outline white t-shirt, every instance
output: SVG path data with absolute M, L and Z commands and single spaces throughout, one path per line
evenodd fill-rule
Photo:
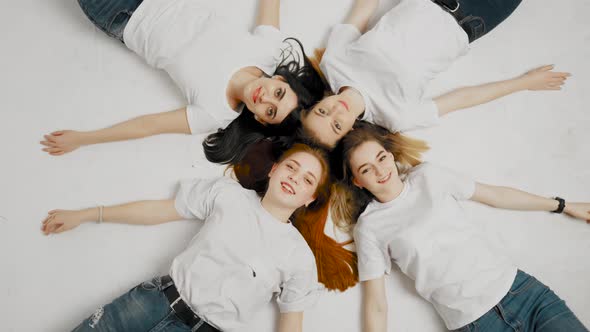
M 245 31 L 223 15 L 212 2 L 201 0 L 144 0 L 133 14 L 124 31 L 124 40 L 127 47 L 145 59 L 149 65 L 165 70 L 179 87 L 188 101 L 187 118 L 191 132 L 195 134 L 211 132 L 228 124 L 240 114 L 231 108 L 226 99 L 227 85 L 232 75 L 243 67 L 256 66 L 268 75 L 273 74 L 280 59 L 279 55 L 284 37 L 279 30 L 271 26 L 257 26 L 252 33 Z
M 459 328 L 476 320 L 496 305 L 507 294 L 516 276 L 517 268 L 503 255 L 492 250 L 483 233 L 466 218 L 458 201 L 468 199 L 474 195 L 475 184 L 473 180 L 447 169 L 425 163 L 413 169 L 404 182 L 404 188 L 398 197 L 386 203 L 372 201 L 359 218 L 354 234 L 358 256 L 359 278 L 363 281 L 379 278 L 390 271 L 392 260 L 398 265 L 402 272 L 414 280 L 417 293 L 432 303 L 450 330 Z
M 183 300 L 204 320 L 222 330 L 238 328 L 252 317 L 257 310 L 272 299 L 273 295 L 278 294 L 277 300 L 280 312 L 303 311 L 314 304 L 322 287 L 318 282 L 315 259 L 308 245 L 297 229 L 290 224 L 279 221 L 262 207 L 260 199 L 254 191 L 244 189 L 235 181 L 225 177 L 210 179 L 199 179 L 182 182 L 175 201 L 175 206 L 179 214 L 188 219 L 200 219 L 205 221 L 203 226 L 183 252 L 173 260 L 170 273 Z
M 399 4 L 383 16 L 374 28 L 362 35 L 354 25 L 340 24 L 333 27 L 320 66 L 334 93 L 338 93 L 342 87 L 353 87 L 362 94 L 366 106 L 364 120 L 381 125 L 394 132 L 403 131 L 435 124 L 438 119 L 438 110 L 433 100 L 422 98 L 426 84 L 438 74 L 448 68 L 454 60 L 468 52 L 468 38 L 453 17 L 429 0 L 403 0 Z

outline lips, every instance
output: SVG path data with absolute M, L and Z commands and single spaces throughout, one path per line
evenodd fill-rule
M 380 180 L 376 181 L 380 184 L 383 184 L 387 182 L 391 177 L 391 173 L 388 174 L 388 175 Z
M 282 191 L 286 193 L 291 195 L 295 195 L 296 192 L 295 191 L 291 185 L 286 182 L 281 182 L 281 187 Z
M 262 87 L 258 87 L 253 93 L 252 98 L 253 102 L 256 103 L 260 94 Z
M 348 112 L 349 108 L 349 107 L 347 103 L 341 100 L 337 101 L 342 104 L 346 109 Z

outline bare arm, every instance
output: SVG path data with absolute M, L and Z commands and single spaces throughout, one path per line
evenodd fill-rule
M 164 200 L 139 201 L 113 206 L 105 206 L 102 210 L 102 218 L 103 222 L 123 223 L 137 225 L 154 225 L 177 220 L 184 219 L 177 212 L 175 208 L 173 199 Z M 98 221 L 100 214 L 100 210 L 97 206 L 92 208 L 77 210 L 53 210 L 49 212 L 42 224 L 41 230 L 46 235 L 53 233 L 60 233 L 74 228 L 85 222 Z
M 460 88 L 435 98 L 434 99 L 439 111 L 439 115 L 442 116 L 454 111 L 485 103 L 522 90 L 560 90 L 565 81 L 570 74 L 563 72 L 552 72 L 553 65 L 534 69 L 516 78 L 507 80 L 489 83 L 475 86 Z
M 280 30 L 280 18 L 279 20 L 280 12 L 280 0 L 259 0 L 258 14 L 257 18 L 256 25 L 269 25 L 274 27 Z
M 280 313 L 278 332 L 302 332 L 303 312 L 290 312 L 288 313 Z
M 548 198 L 540 196 L 509 187 L 496 186 L 479 183 L 476 183 L 476 189 L 474 194 L 470 199 L 496 208 L 518 210 L 541 211 L 553 211 L 557 209 L 559 205 L 558 201 L 552 198 Z M 590 203 L 572 203 L 566 202 L 566 206 L 564 212 L 572 217 L 588 221 L 590 218 Z
M 378 6 L 379 0 L 356 0 L 345 22 L 347 24 L 353 24 L 362 34 L 366 31 L 369 20 L 374 13 Z
M 388 308 L 385 290 L 384 276 L 379 278 L 362 282 L 363 296 L 363 331 L 370 332 L 377 332 L 375 331 L 383 332 L 387 330 L 387 316 Z
M 126 121 L 107 128 L 86 132 L 67 130 L 57 131 L 43 137 L 46 140 L 39 142 L 47 147 L 42 150 L 54 156 L 61 155 L 74 150 L 81 146 L 109 142 L 141 138 L 149 136 L 167 133 L 175 133 L 190 134 L 190 130 L 186 114 L 186 107 L 172 111 L 145 115 L 135 118 Z

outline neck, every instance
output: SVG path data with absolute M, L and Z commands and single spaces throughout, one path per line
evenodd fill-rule
M 391 201 L 397 198 L 401 193 L 405 185 L 397 175 L 396 177 L 391 179 L 392 182 L 391 185 L 386 188 L 383 192 L 376 195 L 375 196 L 378 201 L 382 203 L 390 202 Z
M 280 221 L 285 223 L 289 223 L 289 217 L 293 214 L 295 210 L 293 209 L 282 207 L 275 203 L 265 194 L 261 202 L 262 207 L 267 211 L 274 217 Z
M 364 99 L 358 90 L 354 88 L 350 87 L 345 87 L 339 91 L 339 95 L 345 98 L 349 102 L 351 114 L 355 117 L 355 119 L 360 117 L 365 110 L 365 104 Z

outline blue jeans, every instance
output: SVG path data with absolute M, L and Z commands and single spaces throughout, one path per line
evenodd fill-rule
M 502 331 L 511 332 L 521 331 L 550 332 L 589 332 L 567 306 L 553 291 L 533 277 L 519 270 L 510 290 L 504 298 L 493 308 L 477 320 L 455 331 L 464 332 L 489 331 L 498 332 Z
M 77 0 L 80 6 L 91 22 L 106 34 L 123 42 L 123 35 L 124 29 L 134 11 L 137 9 L 143 0 Z
M 516 8 L 521 2 L 521 0 L 456 0 L 460 3 L 460 8 L 466 17 L 463 21 L 467 24 L 471 33 L 468 33 L 470 43 L 491 31 L 508 17 Z
M 160 276 L 148 281 L 144 282 L 133 288 L 128 292 L 114 300 L 109 304 L 100 308 L 91 316 L 85 320 L 77 327 L 73 331 L 77 332 L 86 331 L 102 332 L 123 331 L 147 331 L 154 332 L 163 331 L 178 332 L 191 331 L 191 328 L 178 319 L 175 314 L 170 308 L 168 300 L 162 290 L 167 286 L 162 284 Z

